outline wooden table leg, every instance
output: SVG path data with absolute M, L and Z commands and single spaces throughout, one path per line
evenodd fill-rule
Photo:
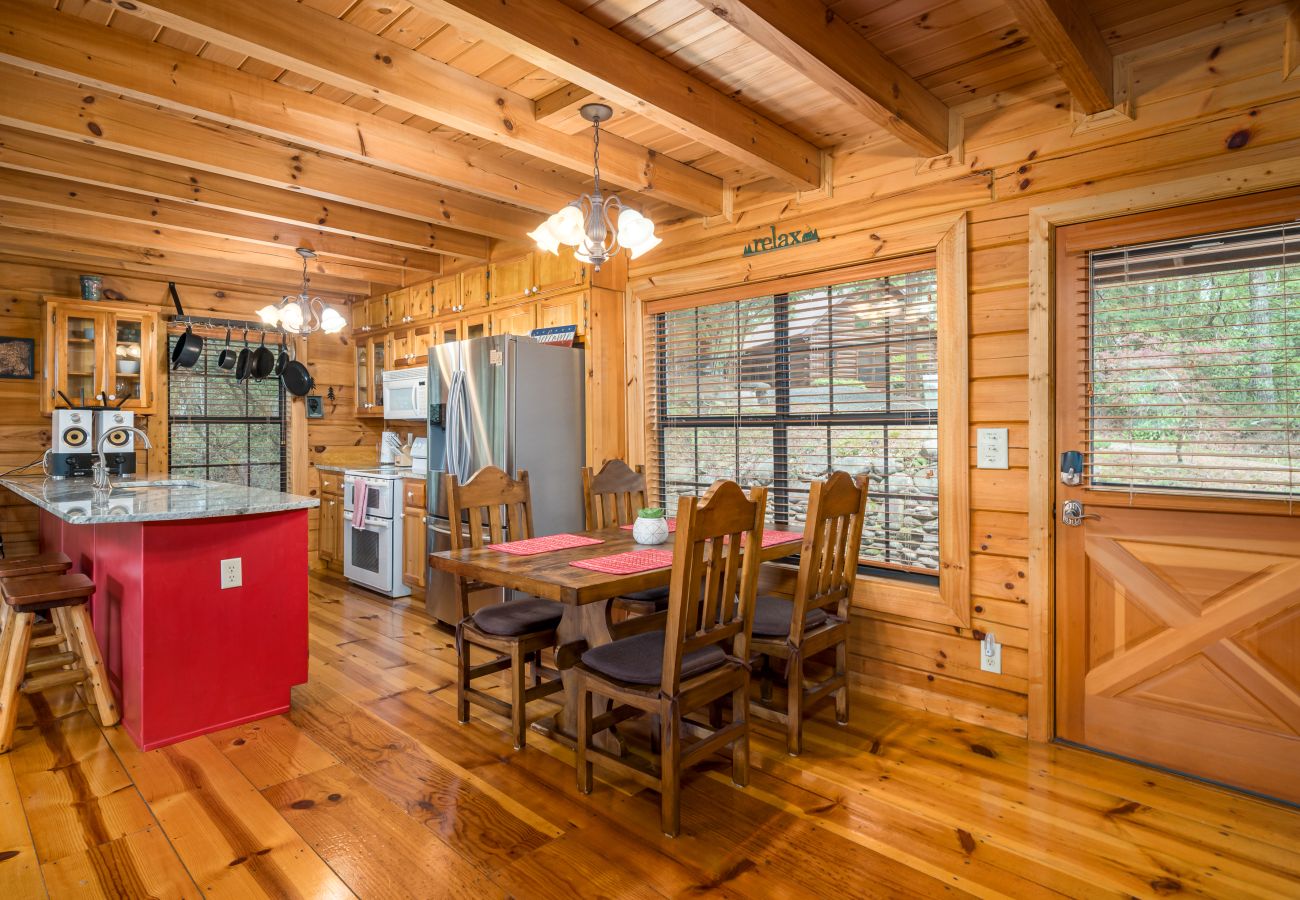
M 558 644 L 562 646 L 578 641 L 585 641 L 589 648 L 612 642 L 610 611 L 612 602 L 606 600 L 578 605 L 566 605 L 563 616 L 557 628 Z M 534 723 L 533 729 L 571 746 L 576 742 L 578 701 L 575 675 L 568 669 L 561 669 L 561 677 L 564 684 L 563 707 L 555 716 Z M 623 753 L 623 744 L 616 734 L 608 730 L 596 735 L 594 741 L 597 746 L 610 752 Z

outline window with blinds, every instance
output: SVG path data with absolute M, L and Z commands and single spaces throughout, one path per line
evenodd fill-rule
M 681 494 L 700 494 L 720 477 L 769 487 L 768 517 L 776 528 L 803 529 L 810 483 L 838 469 L 870 478 L 870 497 L 860 556 L 864 565 L 931 574 L 938 571 L 937 310 L 934 268 L 883 277 L 657 313 L 647 320 L 651 491 L 670 509 Z
M 170 473 L 172 477 L 202 479 L 284 491 L 287 484 L 287 402 L 280 378 L 270 377 L 262 381 L 237 382 L 233 370 L 220 369 L 216 359 L 225 345 L 224 332 L 218 336 L 207 334 L 200 358 L 192 368 L 177 368 L 168 373 Z M 169 353 L 178 333 L 169 334 Z M 244 343 L 238 337 L 231 347 L 241 349 Z
M 1165 492 L 1195 492 L 1296 498 L 1300 491 L 1300 223 L 1283 224 L 1090 252 L 1087 403 L 1089 423 L 1086 472 L 1092 487 Z

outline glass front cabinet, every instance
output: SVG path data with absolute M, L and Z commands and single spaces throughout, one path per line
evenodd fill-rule
M 157 408 L 157 380 L 160 358 L 158 316 L 156 312 L 117 307 L 92 302 L 50 301 L 46 306 L 43 371 L 42 410 L 47 413 L 57 406 L 106 403 L 143 414 L 155 412 Z

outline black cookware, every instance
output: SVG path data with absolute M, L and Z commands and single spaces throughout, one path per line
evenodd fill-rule
M 305 365 L 293 357 L 293 348 L 290 344 L 290 358 L 281 375 L 281 379 L 286 389 L 295 396 L 306 396 L 314 387 L 314 380 Z
M 289 361 L 289 356 L 286 347 L 286 336 L 282 332 L 281 337 L 279 352 L 276 359 L 273 374 L 277 377 L 281 377 Z
M 252 376 L 255 380 L 260 381 L 271 375 L 275 366 L 275 355 L 265 344 L 265 332 L 262 332 L 260 344 L 253 353 L 253 361 L 251 369 Z
M 221 369 L 226 370 L 233 369 L 236 365 L 238 355 L 236 351 L 232 350 L 230 345 L 231 331 L 228 327 L 226 333 L 225 345 L 218 355 L 217 364 Z
M 172 368 L 191 367 L 197 362 L 201 354 L 204 342 L 200 336 L 194 334 L 191 327 L 187 324 L 184 334 L 177 336 L 172 353 Z M 168 289 L 175 306 L 178 316 L 184 317 L 184 312 L 177 292 L 174 283 L 168 282 Z
M 248 344 L 247 336 L 247 329 L 244 329 L 243 340 L 244 346 L 239 352 L 237 359 L 235 370 L 235 377 L 238 382 L 243 382 L 247 380 L 250 374 L 251 366 L 253 358 L 251 349 Z

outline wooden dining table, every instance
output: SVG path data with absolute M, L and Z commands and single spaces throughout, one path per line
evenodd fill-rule
M 566 606 L 557 629 L 559 648 L 585 649 L 577 642 L 584 642 L 589 649 L 612 641 L 611 599 L 635 592 L 668 585 L 672 569 L 667 567 L 633 574 L 610 574 L 572 566 L 571 562 L 649 548 L 634 541 L 630 530 L 613 527 L 572 533 L 598 539 L 603 543 L 524 556 L 487 548 L 438 551 L 429 556 L 431 567 L 459 576 L 562 603 Z M 577 654 L 562 652 L 556 655 L 565 687 L 563 707 L 553 718 L 534 723 L 532 729 L 570 744 L 576 735 L 577 712 L 576 676 L 570 671 Z M 798 553 L 799 541 L 761 547 L 761 561 L 768 562 Z M 672 538 L 659 548 L 672 550 Z

